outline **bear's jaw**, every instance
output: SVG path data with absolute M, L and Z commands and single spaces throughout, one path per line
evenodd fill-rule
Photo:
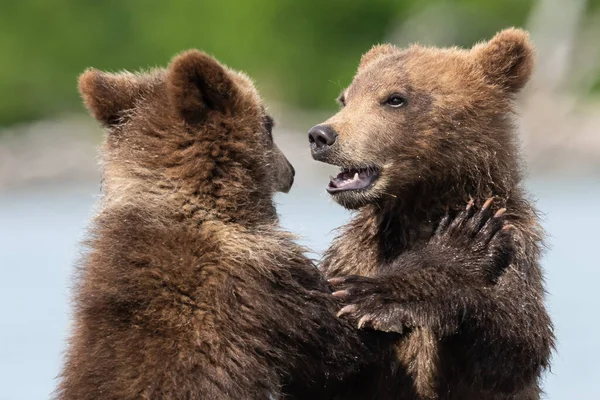
M 342 171 L 335 177 L 330 177 L 330 181 L 327 190 L 331 194 L 344 191 L 369 189 L 379 177 L 379 168 L 373 167 L 368 167 L 366 168 L 342 168 Z

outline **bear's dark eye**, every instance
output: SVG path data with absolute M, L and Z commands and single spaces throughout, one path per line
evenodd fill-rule
M 346 100 L 344 95 L 343 93 L 337 98 L 337 102 L 343 107 L 347 106 L 346 105 Z
M 273 141 L 272 132 L 272 130 L 274 126 L 274 122 L 273 118 L 267 115 L 266 115 L 263 122 L 264 128 L 267 132 L 270 140 Z
M 402 107 L 406 105 L 406 99 L 400 95 L 398 94 L 392 94 L 385 100 L 384 104 L 394 108 L 398 108 Z

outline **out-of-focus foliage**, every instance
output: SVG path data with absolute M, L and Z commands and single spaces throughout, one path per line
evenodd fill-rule
M 361 54 L 374 44 L 383 41 L 410 21 L 405 30 L 427 31 L 430 27 L 411 19 L 433 5 L 460 10 L 460 13 L 448 14 L 444 25 L 452 28 L 448 38 L 453 44 L 466 45 L 490 36 L 497 30 L 507 26 L 524 24 L 532 6 L 532 0 L 512 0 L 482 2 L 477 0 L 443 1 L 341 0 L 176 0 L 27 0 L 19 1 L 1 0 L 0 25 L 0 94 L 0 125 L 39 118 L 80 107 L 76 89 L 76 76 L 89 66 L 107 70 L 133 70 L 166 64 L 175 53 L 193 47 L 205 50 L 234 68 L 244 70 L 255 78 L 261 91 L 271 99 L 309 108 L 335 107 L 333 100 L 352 77 Z M 419 39 L 420 35 L 408 35 L 409 40 Z
M 587 2 L 586 15 L 588 19 L 592 19 L 592 21 L 588 21 L 593 24 L 600 24 L 600 0 L 588 0 Z M 589 88 L 590 91 L 596 93 L 600 93 L 600 66 L 597 66 L 595 73 L 592 75 L 594 76 L 593 81 Z M 598 38 L 595 39 L 596 45 L 598 44 Z

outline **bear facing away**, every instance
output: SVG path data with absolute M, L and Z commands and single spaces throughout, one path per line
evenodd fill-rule
M 258 399 L 303 398 L 314 389 L 318 394 L 327 383 L 326 377 L 340 378 L 367 354 L 358 330 L 335 316 L 339 307 L 321 275 L 289 234 L 280 229 L 272 197 L 275 191 L 288 192 L 293 182 L 294 169 L 272 141 L 271 130 L 273 123 L 251 81 L 243 74 L 230 70 L 200 51 L 190 51 L 175 58 L 168 68 L 141 74 L 110 74 L 88 69 L 80 78 L 79 88 L 89 112 L 106 127 L 107 136 L 103 151 L 105 193 L 90 231 L 86 255 L 78 275 L 75 297 L 74 329 L 57 393 L 58 399 Z
M 391 45 L 377 45 L 363 56 L 352 84 L 340 95 L 341 110 L 329 120 L 312 128 L 308 135 L 314 159 L 342 167 L 342 172 L 330 182 L 327 190 L 339 204 L 358 211 L 326 253 L 321 267 L 336 289 L 334 295 L 346 303 L 339 313 L 353 320 L 361 327 L 398 335 L 393 349 L 382 357 L 379 371 L 369 366 L 355 385 L 356 398 L 401 399 L 539 399 L 541 374 L 548 366 L 554 340 L 551 322 L 544 306 L 543 278 L 539 262 L 542 236 L 535 210 L 524 191 L 513 117 L 513 98 L 529 79 L 533 65 L 533 49 L 526 32 L 509 28 L 497 34 L 491 41 L 476 45 L 470 50 L 413 46 L 403 50 Z M 461 216 L 451 224 L 458 225 L 448 235 L 446 214 Z M 481 241 L 480 232 L 492 229 L 498 232 Z M 499 219 L 506 219 L 507 227 L 498 227 Z

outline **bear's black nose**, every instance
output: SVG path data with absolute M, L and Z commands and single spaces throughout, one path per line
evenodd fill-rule
M 317 125 L 311 128 L 308 134 L 309 140 L 310 145 L 313 152 L 316 152 L 325 150 L 336 142 L 338 135 L 333 128 L 329 125 Z

